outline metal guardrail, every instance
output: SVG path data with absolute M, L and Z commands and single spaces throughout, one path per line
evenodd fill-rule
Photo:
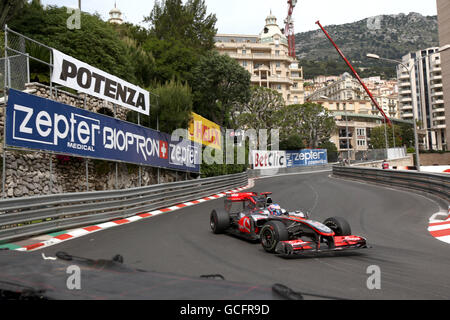
M 231 175 L 155 185 L 139 188 L 122 190 L 59 194 L 33 197 L 0 200 L 0 242 L 8 241 L 59 230 L 124 218 L 207 196 L 239 187 L 248 185 L 248 173 Z
M 386 170 L 371 168 L 334 166 L 333 169 L 333 176 L 341 177 L 386 185 L 393 187 L 405 188 L 429 193 L 437 196 L 449 202 L 450 202 L 450 175 L 442 174 L 427 173 L 410 171 Z

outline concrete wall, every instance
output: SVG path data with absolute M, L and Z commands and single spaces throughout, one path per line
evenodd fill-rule
M 420 154 L 420 160 L 421 166 L 425 166 L 444 165 L 450 165 L 450 152 L 446 153 L 445 153 L 439 154 L 441 153 Z
M 395 167 L 403 167 L 414 166 L 414 158 L 413 154 L 408 154 L 408 156 L 407 157 L 393 160 L 389 160 L 388 163 L 390 168 Z M 359 163 L 351 166 L 358 167 L 365 167 L 382 169 L 382 165 L 383 161 L 372 161 L 374 162 Z

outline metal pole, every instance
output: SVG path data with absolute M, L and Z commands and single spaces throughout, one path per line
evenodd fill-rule
M 30 66 L 29 59 L 29 55 L 27 52 L 27 83 L 30 83 Z
M 392 126 L 393 136 L 393 145 L 394 149 L 396 148 L 395 133 L 395 126 L 394 122 Z
M 388 150 L 389 148 L 387 134 L 387 130 L 386 121 L 384 121 L 385 138 L 386 154 L 386 158 L 388 158 Z
M 413 104 L 413 128 L 414 132 L 415 148 L 415 154 L 417 170 L 418 171 L 420 172 L 420 154 L 418 142 L 418 137 L 416 121 L 417 114 L 416 110 Z M 385 58 L 377 57 L 376 59 L 388 61 L 396 63 L 404 68 L 408 72 L 409 76 L 409 81 L 411 90 L 412 92 L 412 73 L 415 68 L 416 63 L 418 60 L 417 58 L 413 60 L 413 65 L 409 68 L 401 61 L 394 60 Z M 412 94 L 411 92 L 411 96 L 412 98 Z
M 53 56 L 51 51 L 50 56 L 50 75 L 49 80 L 50 78 L 49 82 L 50 86 L 50 98 L 53 98 L 53 90 L 52 83 L 51 78 L 52 80 L 53 66 Z
M 89 179 L 88 164 L 88 160 L 86 157 L 85 161 L 85 165 L 86 177 L 86 191 L 89 192 Z
M 4 37 L 5 45 L 4 53 L 5 57 L 5 63 L 4 90 L 4 98 L 5 106 L 3 116 L 4 114 L 3 133 L 3 149 L 2 170 L 2 198 L 6 198 L 6 115 L 8 95 L 8 84 L 7 80 L 8 64 L 7 62 L 8 58 L 7 52 L 8 36 L 7 38 L 8 33 L 8 29 L 6 23 L 5 25 L 4 31 L 5 33 L 5 39 Z
M 86 157 L 85 161 L 85 165 L 86 179 L 86 191 L 89 192 L 89 169 L 88 160 Z M 84 97 L 83 104 L 85 111 L 87 108 L 87 94 L 84 94 Z
M 115 162 L 115 187 L 117 191 L 118 188 L 118 164 L 119 163 Z M 114 118 L 116 118 L 116 113 L 117 113 L 116 109 L 116 105 L 114 104 L 113 103 Z
M 344 108 L 346 120 L 346 140 L 347 152 L 347 156 L 348 164 L 350 164 L 350 152 L 349 135 L 348 119 L 346 107 L 346 103 L 344 103 Z
M 138 166 L 138 186 L 141 187 L 142 185 L 142 177 L 141 168 L 142 170 L 140 163 Z M 140 113 L 138 113 L 138 119 L 137 117 L 138 125 L 140 125 Z
M 416 163 L 417 171 L 420 172 L 420 152 L 419 148 L 418 139 L 417 126 L 416 119 L 418 116 L 413 104 L 413 125 L 415 141 L 415 149 Z M 416 62 L 419 60 L 415 59 L 411 68 L 409 70 L 402 62 L 401 64 L 409 73 L 409 79 L 411 90 L 412 88 L 412 72 L 415 68 Z
M 49 182 L 50 190 L 50 194 L 52 194 L 53 183 L 52 178 L 53 172 L 52 159 L 52 155 L 50 152 L 49 156 L 50 154 L 49 169 L 49 176 L 50 184 Z

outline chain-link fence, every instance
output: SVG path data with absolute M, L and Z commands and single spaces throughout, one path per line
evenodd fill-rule
M 8 56 L 8 58 L 0 58 L 0 86 L 2 87 L 0 93 L 0 98 L 4 97 L 5 76 L 6 74 L 7 80 L 6 78 L 7 87 L 18 90 L 25 90 L 25 84 L 30 82 L 29 63 L 29 59 L 27 55 L 15 55 L 13 56 Z M 9 72 L 4 72 L 6 67 Z

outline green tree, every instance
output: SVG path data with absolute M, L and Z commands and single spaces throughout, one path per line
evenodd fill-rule
M 370 138 L 371 148 L 376 149 L 382 149 L 386 148 L 386 137 L 388 144 L 389 148 L 394 148 L 394 137 L 395 139 L 395 146 L 398 147 L 405 146 L 410 147 L 414 145 L 414 136 L 413 129 L 409 125 L 404 124 L 398 125 L 386 126 L 386 131 L 384 125 L 371 129 Z
M 224 127 L 231 125 L 231 113 L 237 105 L 243 105 L 249 101 L 250 97 L 250 73 L 240 66 L 237 61 L 226 55 L 222 55 L 214 51 L 212 51 L 200 58 L 198 63 L 193 70 L 193 77 L 191 84 L 194 94 L 194 112 L 195 112 L 207 118 Z
M 151 96 L 151 105 L 150 116 L 140 115 L 139 122 L 137 113 L 133 111 L 127 112 L 127 121 L 134 123 L 138 123 L 143 126 L 155 129 L 170 134 L 177 129 L 187 129 L 190 121 L 192 109 L 192 91 L 188 85 L 176 80 L 166 81 L 165 85 L 159 85 L 149 90 L 153 93 Z
M 301 136 L 304 140 L 307 147 L 310 148 L 317 148 L 322 143 L 329 140 L 331 134 L 336 127 L 334 116 L 326 109 L 322 105 L 309 102 L 308 103 L 291 105 L 287 106 L 284 111 L 285 116 L 284 116 L 287 127 L 287 132 Z
M 263 87 L 253 86 L 251 89 L 251 96 L 249 102 L 237 107 L 233 110 L 238 114 L 235 121 L 236 121 L 237 127 L 245 129 L 254 129 L 258 131 L 261 129 L 265 129 L 269 130 L 274 129 L 279 129 L 281 124 L 280 111 L 285 107 L 285 103 L 283 97 L 278 91 Z
M 152 65 L 150 66 L 151 70 L 150 72 L 153 83 L 164 83 L 172 79 L 176 79 L 180 81 L 186 81 L 190 82 L 193 78 L 192 71 L 199 58 L 198 54 L 193 49 L 186 46 L 180 41 L 174 39 L 162 40 L 152 37 L 145 42 L 143 47 L 146 52 L 150 53 L 154 60 Z
M 192 97 L 192 90 L 188 85 L 175 80 L 172 80 L 163 85 L 158 85 L 153 91 L 157 97 L 157 103 L 153 104 L 151 118 L 153 123 L 152 126 L 156 127 L 156 121 L 159 121 L 159 130 L 170 134 L 177 129 L 187 129 L 191 118 L 193 102 Z
M 27 0 L 1 0 L 0 3 L 0 27 L 3 31 L 4 26 L 10 21 L 18 14 L 25 4 Z
M 305 145 L 303 140 L 301 136 L 297 134 L 296 134 L 288 136 L 285 140 L 280 141 L 280 147 L 279 145 L 280 150 L 300 150 L 305 148 Z
M 153 9 L 149 16 L 145 17 L 145 21 L 151 23 L 151 35 L 160 40 L 175 40 L 182 41 L 184 45 L 191 48 L 195 48 L 198 52 L 207 51 L 214 48 L 214 37 L 217 31 L 215 27 L 218 18 L 213 14 L 207 14 L 207 8 L 204 0 L 189 0 L 183 5 L 182 0 L 165 0 L 161 1 L 156 1 Z
M 137 79 L 134 66 L 135 60 L 135 56 L 130 54 L 130 49 L 127 44 L 121 39 L 119 33 L 115 30 L 114 26 L 104 21 L 97 15 L 93 15 L 86 13 L 81 13 L 81 28 L 71 30 L 67 28 L 67 20 L 70 16 L 65 7 L 60 8 L 52 6 L 44 7 L 37 1 L 25 4 L 21 13 L 10 23 L 10 27 L 14 30 L 98 68 L 133 83 L 137 83 Z
M 336 145 L 333 142 L 329 141 L 323 141 L 319 146 L 320 149 L 325 149 L 327 150 L 327 154 L 328 162 L 330 163 L 339 161 L 338 160 L 338 149 Z

